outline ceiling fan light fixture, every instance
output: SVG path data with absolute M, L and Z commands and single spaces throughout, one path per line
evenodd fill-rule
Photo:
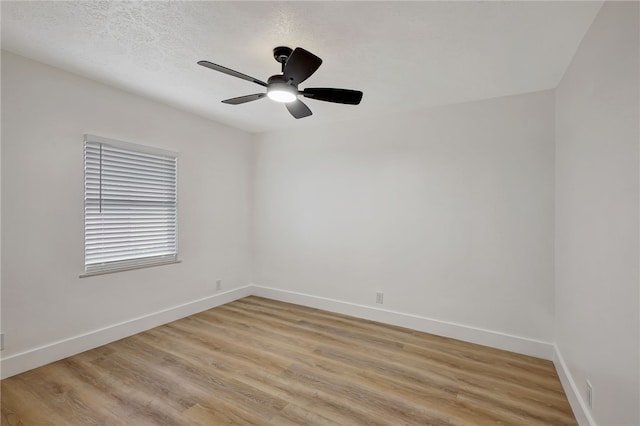
M 288 84 L 284 83 L 271 83 L 267 89 L 267 96 L 274 101 L 282 103 L 289 103 L 295 101 L 297 98 L 297 90 L 292 86 Z

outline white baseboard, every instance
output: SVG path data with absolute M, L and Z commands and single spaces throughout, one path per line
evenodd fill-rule
M 552 343 L 537 340 L 415 315 L 316 296 L 256 285 L 248 285 L 243 287 L 207 297 L 136 318 L 117 324 L 65 339 L 5 357 L 0 360 L 0 378 L 6 378 L 73 355 L 132 335 L 223 304 L 251 295 L 297 304 L 430 333 L 469 342 L 550 360 L 559 354 Z M 565 387 L 568 396 L 570 391 Z
M 553 361 L 557 372 L 565 393 L 568 399 L 579 426 L 596 426 L 596 423 L 592 416 L 590 411 L 587 407 L 587 405 L 578 389 L 569 369 L 564 360 L 558 347 L 554 343 L 554 354 Z
M 242 287 L 169 308 L 139 317 L 117 324 L 65 339 L 9 356 L 0 360 L 0 378 L 4 379 L 20 373 L 70 356 L 144 331 L 229 302 L 248 296 L 252 294 L 253 286 L 249 285 Z
M 545 359 L 552 360 L 554 355 L 553 344 L 551 343 L 479 328 L 429 318 L 370 306 L 356 304 L 322 297 L 255 285 L 252 294 L 258 296 L 320 309 L 407 328 L 496 348 Z

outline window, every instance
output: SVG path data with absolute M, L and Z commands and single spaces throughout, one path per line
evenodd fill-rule
M 177 261 L 177 154 L 85 134 L 84 153 L 85 187 L 85 275 L 90 275 L 167 263 Z

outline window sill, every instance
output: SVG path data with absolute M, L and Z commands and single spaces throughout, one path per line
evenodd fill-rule
M 170 261 L 154 263 L 145 265 L 140 265 L 118 268 L 101 270 L 99 271 L 86 272 L 78 276 L 81 278 L 91 277 L 93 276 L 102 275 L 120 272 L 140 269 L 144 269 L 152 267 L 181 263 L 181 260 L 170 260 Z

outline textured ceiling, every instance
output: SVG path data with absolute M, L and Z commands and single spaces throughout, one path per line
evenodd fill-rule
M 425 107 L 548 89 L 557 85 L 583 36 L 600 8 L 601 2 L 179 2 L 118 2 L 82 1 L 12 2 L 2 0 L 2 48 L 177 107 L 252 132 L 333 122 L 368 116 L 381 117 Z M 305 99 L 315 115 L 301 120 L 294 120 L 283 106 L 266 99 L 238 106 L 219 103 L 223 99 L 264 91 L 261 86 L 198 66 L 196 61 L 206 59 L 263 80 L 280 71 L 270 52 L 277 45 L 301 46 L 325 60 L 319 70 L 299 87 L 337 87 L 363 90 L 364 98 L 360 106 L 339 105 Z

